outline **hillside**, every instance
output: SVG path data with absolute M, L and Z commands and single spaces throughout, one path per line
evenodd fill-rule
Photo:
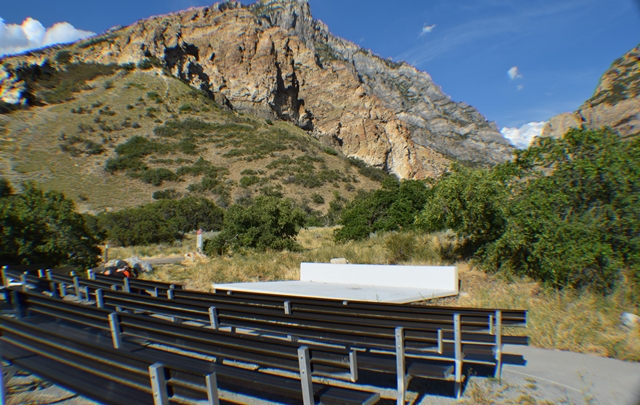
M 326 211 L 336 191 L 346 198 L 358 189 L 376 189 L 385 174 L 358 161 L 350 160 L 322 144 L 294 125 L 278 120 L 267 120 L 223 108 L 208 97 L 158 68 L 144 65 L 140 68 L 62 62 L 65 53 L 58 53 L 59 70 L 31 72 L 30 86 L 35 97 L 52 103 L 0 115 L 1 142 L 0 147 L 0 172 L 15 184 L 25 180 L 35 180 L 45 188 L 60 190 L 78 203 L 82 211 L 110 210 L 150 202 L 154 192 L 164 192 L 164 197 L 190 193 L 210 197 L 222 206 L 259 194 L 281 194 L 317 210 Z
M 611 66 L 602 76 L 593 96 L 588 100 L 575 112 L 559 114 L 551 119 L 544 127 L 541 136 L 561 137 L 569 128 L 582 126 L 592 129 L 597 129 L 607 126 L 617 131 L 624 137 L 637 136 L 640 132 L 640 45 L 614 61 Z
M 147 19 L 127 27 L 117 28 L 100 35 L 63 48 L 55 47 L 5 59 L 0 74 L 0 98 L 8 105 L 37 105 L 63 102 L 35 93 L 23 67 L 37 70 L 66 69 L 57 60 L 60 51 L 65 52 L 63 59 L 72 65 L 77 63 L 116 64 L 151 64 L 165 69 L 173 76 L 208 94 L 212 98 L 235 111 L 249 113 L 261 119 L 280 120 L 292 123 L 323 144 L 402 178 L 437 177 L 454 159 L 476 166 L 490 165 L 509 159 L 512 148 L 499 132 L 495 124 L 488 121 L 471 106 L 453 101 L 432 81 L 429 75 L 406 64 L 383 59 L 354 44 L 332 35 L 326 25 L 312 18 L 309 6 L 305 0 L 262 0 L 251 6 L 230 2 Z

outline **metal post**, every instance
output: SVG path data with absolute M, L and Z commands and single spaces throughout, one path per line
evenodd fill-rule
M 24 292 L 28 291 L 27 290 L 27 276 L 26 272 L 25 272 L 21 274 L 21 290 Z
M 351 350 L 349 354 L 350 373 L 350 377 L 352 382 L 356 382 L 359 378 L 358 374 L 357 353 L 355 350 Z
M 88 269 L 87 272 L 87 278 L 90 280 L 95 280 L 95 276 L 93 271 L 90 269 Z
M 167 299 L 172 300 L 174 299 L 174 290 L 173 288 L 169 288 L 171 289 L 167 290 Z
M 210 324 L 214 329 L 218 330 L 219 328 L 219 324 L 217 310 L 214 306 L 210 306 L 208 310 L 210 320 Z
M 153 296 L 157 298 L 159 297 L 159 291 L 158 287 L 154 287 L 154 289 Z
M 123 280 L 123 290 L 128 293 L 130 293 L 131 292 L 130 287 L 130 281 L 128 277 L 125 277 Z
M 437 333 L 438 335 L 438 353 L 441 354 L 443 353 L 443 333 L 442 329 L 438 329 Z
M 165 374 L 164 373 L 164 366 L 160 363 L 155 363 L 149 366 L 149 373 L 152 389 L 154 401 L 154 405 L 169 405 Z
M 492 314 L 491 314 L 488 316 L 489 320 L 489 334 L 493 335 L 495 334 L 494 325 L 494 318 Z
M 214 372 L 205 376 L 206 387 L 207 391 L 208 401 L 209 405 L 218 405 L 220 404 L 219 400 L 216 373 Z
M 103 254 L 103 262 L 106 263 L 108 262 L 108 253 L 109 245 L 107 244 L 105 244 L 105 246 Z
M 84 286 L 80 288 L 83 290 L 84 294 L 84 301 L 87 302 L 91 299 L 90 298 L 89 287 L 88 286 Z
M 52 279 L 52 274 L 50 270 L 48 268 L 46 271 L 46 276 L 47 280 L 51 281 Z
M 395 330 L 396 362 L 397 382 L 397 405 L 404 405 L 407 385 L 406 376 L 406 369 L 404 349 L 405 346 L 404 341 L 405 339 L 403 327 L 396 327 Z
M 62 298 L 66 297 L 66 286 L 65 284 L 61 282 L 59 285 L 60 297 Z
M 286 315 L 291 315 L 292 312 L 291 303 L 290 301 L 284 301 L 284 311 Z
M 311 368 L 309 349 L 307 346 L 301 346 L 298 350 L 299 366 L 302 390 L 303 398 L 303 405 L 314 405 L 314 395 L 312 383 Z
M 454 354 L 455 370 L 455 392 L 456 398 L 460 398 L 461 394 L 462 382 L 462 365 L 463 365 L 461 337 L 461 327 L 460 314 L 456 313 L 454 316 L 454 344 L 455 350 Z
M 11 291 L 13 307 L 17 317 L 19 319 L 23 318 L 26 314 L 24 314 L 22 302 L 20 298 L 19 292 L 17 290 L 13 290 Z
M 502 353 L 502 338 L 501 334 L 502 326 L 502 317 L 501 310 L 497 310 L 495 314 L 496 330 L 496 340 L 495 353 L 496 367 L 494 377 L 500 379 L 501 377 Z
M 77 300 L 79 301 L 81 299 L 80 295 L 80 291 L 79 280 L 77 276 L 73 277 L 74 288 Z
M 110 290 L 117 291 L 117 285 L 113 284 L 112 284 L 110 288 L 112 289 Z
M 52 281 L 49 282 L 51 296 L 54 298 L 58 298 L 58 287 L 56 282 Z
M 1 359 L 0 360 L 0 404 L 6 404 L 7 402 L 6 394 L 5 389 L 4 368 Z
M 3 266 L 1 272 L 2 278 L 2 282 L 5 287 L 7 286 L 7 282 L 6 271 L 8 267 L 9 266 Z
M 95 291 L 96 301 L 96 306 L 99 308 L 104 308 L 104 295 L 102 289 L 98 289 Z
M 115 349 L 121 349 L 121 342 L 120 325 L 118 315 L 117 313 L 111 313 L 108 315 L 113 345 Z
M 38 277 L 40 278 L 44 278 L 44 276 L 45 274 L 43 269 L 38 269 Z

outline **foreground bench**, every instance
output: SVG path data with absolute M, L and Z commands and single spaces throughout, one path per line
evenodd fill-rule
M 82 336 L 87 331 L 65 329 L 58 323 L 41 323 L 37 326 L 0 316 L 0 329 L 2 333 L 2 357 L 19 367 L 50 380 L 74 391 L 107 404 L 140 403 L 162 403 L 199 403 L 204 400 L 210 403 L 218 403 L 218 388 L 231 392 L 245 393 L 253 388 L 253 394 L 265 399 L 276 397 L 287 403 L 372 404 L 379 400 L 378 394 L 316 384 L 311 385 L 310 374 L 303 374 L 301 380 L 218 364 L 156 349 L 145 348 L 120 341 L 115 349 L 95 342 L 97 338 L 91 334 L 91 340 L 71 336 Z M 94 387 L 104 387 L 97 391 Z

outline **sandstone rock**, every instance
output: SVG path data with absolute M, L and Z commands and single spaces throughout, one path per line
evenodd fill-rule
M 562 113 L 552 118 L 542 130 L 541 136 L 562 137 L 571 127 L 583 127 L 594 129 L 609 127 L 619 132 L 622 137 L 630 137 L 640 135 L 640 45 L 613 62 L 612 66 L 603 75 L 593 97 L 588 100 L 574 113 Z
M 486 120 L 477 110 L 467 104 L 454 102 L 435 85 L 429 75 L 403 62 L 398 63 L 381 58 L 352 43 L 332 35 L 325 24 L 312 18 L 307 0 L 262 0 L 248 8 L 235 1 L 147 19 L 64 48 L 72 52 L 72 61 L 103 63 L 136 63 L 146 58 L 157 58 L 175 76 L 206 92 L 229 107 L 267 118 L 277 118 L 294 123 L 325 143 L 339 149 L 347 156 L 352 156 L 404 178 L 422 178 L 439 176 L 453 159 L 476 165 L 492 165 L 509 159 L 514 148 L 503 138 L 495 124 Z M 6 68 L 0 68 L 0 98 L 9 103 L 24 102 L 20 85 Z M 41 64 L 46 60 L 53 61 L 60 46 L 6 59 L 15 67 L 18 63 Z

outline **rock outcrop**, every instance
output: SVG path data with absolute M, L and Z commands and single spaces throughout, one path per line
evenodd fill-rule
M 64 48 L 70 52 L 70 61 L 126 64 L 147 60 L 162 66 L 173 75 L 208 93 L 218 101 L 235 109 L 271 119 L 276 118 L 292 122 L 326 144 L 404 178 L 438 177 L 453 159 L 473 165 L 491 165 L 507 160 L 513 149 L 494 123 L 488 121 L 472 106 L 452 101 L 432 80 L 430 76 L 403 62 L 398 63 L 376 56 L 352 43 L 332 35 L 324 22 L 313 20 L 307 0 L 262 0 L 249 7 L 230 2 L 142 20 L 128 27 L 115 29 Z M 29 103 L 27 86 L 10 70 L 20 63 L 41 65 L 47 62 L 53 66 L 62 48 L 50 48 L 18 57 L 6 58 L 0 72 L 0 98 L 7 103 Z
M 630 137 L 640 135 L 640 45 L 639 45 L 614 62 L 601 78 L 593 96 L 588 100 L 574 113 L 562 113 L 552 118 L 543 129 L 541 136 L 562 137 L 571 127 L 583 127 L 594 129 L 609 127 L 619 132 L 622 137 Z

